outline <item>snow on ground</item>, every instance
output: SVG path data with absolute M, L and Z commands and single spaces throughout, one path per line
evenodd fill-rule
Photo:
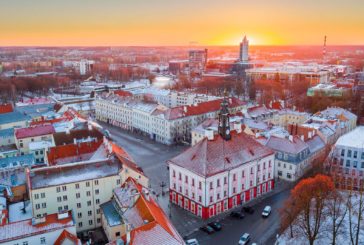
M 30 202 L 25 202 L 26 209 L 25 207 L 25 212 L 23 212 L 24 203 L 22 202 L 17 202 L 19 203 L 10 204 L 9 207 L 9 222 L 15 222 L 25 220 L 32 218 L 32 208 Z
M 303 236 L 301 231 L 299 231 L 297 226 L 293 225 L 293 238 L 290 237 L 290 231 L 289 226 L 285 231 L 279 238 L 277 244 L 282 245 L 291 245 L 289 244 L 304 245 L 309 244 L 305 236 Z M 324 219 L 321 228 L 321 233 L 318 238 L 314 243 L 318 245 L 322 245 L 331 244 L 332 240 L 332 231 L 331 233 L 332 225 L 332 220 L 328 215 L 324 215 Z M 344 219 L 337 236 L 336 244 L 350 244 L 349 223 L 349 216 L 347 211 Z M 359 244 L 364 244 L 364 223 L 362 219 L 362 221 L 359 238 Z M 357 206 L 360 198 L 356 195 L 352 197 L 352 202 L 354 206 L 353 210 L 357 210 Z M 354 214 L 353 220 L 355 224 L 358 215 Z M 348 195 L 348 192 L 344 192 L 344 195 Z

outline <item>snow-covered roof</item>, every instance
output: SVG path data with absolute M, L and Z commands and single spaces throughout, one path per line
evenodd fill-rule
M 357 118 L 357 116 L 351 112 L 345 109 L 338 107 L 328 107 L 328 108 L 315 114 L 315 115 L 328 119 L 338 119 L 342 120 L 343 119 L 342 116 L 349 120 L 356 120 Z
M 231 140 L 225 140 L 218 134 L 213 140 L 209 140 L 206 138 L 177 156 L 168 161 L 169 164 L 174 164 L 179 166 L 204 177 L 212 176 L 221 172 L 230 170 L 238 167 L 242 165 L 273 154 L 275 153 L 267 147 L 262 145 L 251 137 L 244 133 L 237 133 L 233 130 L 231 133 Z
M 311 155 L 312 154 L 324 148 L 325 146 L 325 142 L 317 135 L 314 136 L 306 141 L 306 142 L 309 147 Z
M 9 223 L 16 222 L 25 220 L 33 218 L 32 217 L 32 204 L 31 206 L 30 202 L 18 202 L 9 205 Z M 24 208 L 25 205 L 25 210 Z
M 101 160 L 80 162 L 68 164 L 60 165 L 31 170 L 29 174 L 30 188 L 33 189 L 46 188 L 46 187 L 59 185 L 83 181 L 97 179 L 117 175 L 122 167 L 122 164 L 116 159 L 110 159 L 106 160 Z
M 55 145 L 52 142 L 48 141 L 39 141 L 37 142 L 30 142 L 29 145 L 29 150 L 32 151 L 42 149 L 47 149 Z
M 123 220 L 130 225 L 132 229 L 130 235 L 130 245 L 149 244 L 156 245 L 184 244 L 183 240 L 163 211 L 149 194 L 149 190 L 146 189 L 139 184 L 132 178 L 128 178 L 121 188 L 117 188 L 114 190 L 115 204 L 121 205 L 117 208 L 123 212 L 121 215 Z M 124 241 L 125 237 L 123 237 Z
M 276 137 L 272 136 L 274 137 L 270 137 L 266 144 L 266 146 L 276 151 L 284 152 L 293 154 L 297 154 L 308 148 L 308 145 L 297 136 L 292 136 L 292 140 L 285 138 Z
M 3 170 L 11 168 L 17 168 L 25 166 L 31 166 L 35 164 L 35 159 L 33 154 L 24 154 L 26 155 L 12 156 L 13 157 L 0 158 L 0 170 Z
M 5 171 L 0 171 L 0 185 L 2 185 L 5 187 L 13 187 L 23 185 L 26 183 L 26 179 L 25 172 L 24 168 L 12 168 L 14 169 L 9 169 Z
M 351 147 L 355 148 L 364 149 L 364 126 L 360 126 L 349 132 L 344 135 L 343 135 L 337 140 L 336 145 L 337 146 Z
M 59 219 L 57 214 L 50 214 L 45 217 L 45 222 L 38 224 L 33 224 L 33 219 L 29 219 L 21 221 L 10 223 L 0 227 L 0 243 L 3 243 L 20 239 L 50 232 L 58 230 L 62 230 L 71 227 L 75 225 L 75 223 L 72 217 L 72 212 L 69 210 L 67 218 Z

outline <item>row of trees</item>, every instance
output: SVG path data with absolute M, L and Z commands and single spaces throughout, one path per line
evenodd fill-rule
M 139 67 L 129 66 L 122 66 L 115 68 L 117 69 L 111 70 L 109 68 L 109 64 L 105 63 L 96 63 L 93 68 L 93 73 L 101 75 L 101 76 L 111 80 L 126 81 L 128 81 L 136 79 L 148 78 L 151 74 L 148 69 L 143 68 Z
M 289 237 L 294 238 L 304 237 L 310 245 L 312 245 L 320 239 L 328 239 L 332 245 L 339 244 L 338 239 L 339 235 L 348 238 L 346 244 L 358 245 L 364 242 L 363 238 L 364 232 L 362 221 L 364 217 L 364 193 L 363 189 L 359 191 L 341 191 L 335 188 L 335 184 L 331 177 L 320 174 L 316 175 L 316 176 L 301 180 L 293 189 L 290 196 L 286 201 L 280 212 L 281 218 L 281 228 L 282 232 L 288 229 Z
M 68 85 L 70 81 L 68 77 L 46 76 L 42 76 L 38 77 L 20 77 L 4 78 L 0 78 L 0 100 L 5 102 L 10 101 L 15 101 L 17 98 L 17 96 L 22 96 L 29 92 L 37 96 L 46 95 L 51 88 L 55 88 Z

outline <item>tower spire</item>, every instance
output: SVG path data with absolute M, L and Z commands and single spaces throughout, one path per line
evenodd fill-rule
M 227 96 L 227 92 L 225 88 L 224 93 L 224 98 L 222 102 L 221 103 L 221 108 L 219 114 L 219 121 L 218 132 L 221 136 L 222 138 L 226 140 L 230 140 L 231 139 L 230 128 L 229 114 Z

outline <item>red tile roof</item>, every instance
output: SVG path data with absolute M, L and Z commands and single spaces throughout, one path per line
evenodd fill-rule
M 139 212 L 149 223 L 137 227 L 131 231 L 130 245 L 147 244 L 153 245 L 172 244 L 184 244 L 183 240 L 166 215 L 160 207 L 154 200 L 152 197 L 146 198 L 143 193 L 143 187 L 139 184 L 133 178 L 129 177 L 124 183 L 122 187 L 124 187 L 129 184 L 134 185 L 140 194 L 137 207 Z M 122 238 L 126 241 L 126 235 Z
M 15 129 L 15 135 L 17 139 L 40 136 L 50 134 L 54 134 L 55 132 L 55 130 L 53 126 L 51 125 L 37 125 L 39 126 L 35 126 L 26 128 Z
M 115 89 L 114 94 L 119 96 L 122 97 L 129 97 L 134 95 L 131 93 L 132 92 L 121 90 L 116 90 Z
M 133 161 L 132 157 L 121 147 L 115 143 L 111 141 L 108 142 L 112 145 L 112 152 L 113 152 L 118 156 L 128 159 L 131 161 Z
M 172 120 L 184 117 L 199 115 L 204 114 L 211 112 L 215 112 L 220 110 L 223 99 L 217 99 L 219 100 L 214 100 L 200 103 L 196 105 L 182 106 L 171 108 L 167 110 L 163 111 L 157 111 L 156 113 L 160 114 L 164 114 L 164 117 L 169 120 Z M 229 107 L 236 107 L 241 106 L 246 104 L 246 103 L 238 99 L 233 97 L 228 99 Z
M 82 156 L 86 154 L 93 153 L 99 148 L 102 142 L 101 140 L 97 140 L 99 141 L 84 142 L 77 144 L 73 144 L 61 145 L 50 148 L 47 154 L 48 161 L 49 165 L 56 165 L 56 164 L 61 162 L 61 160 L 66 158 L 79 157 L 81 161 L 82 160 L 87 160 L 89 159 L 84 159 Z
M 13 112 L 13 108 L 12 104 L 0 104 L 0 114 L 8 113 Z
M 81 245 L 81 241 L 73 234 L 72 234 L 66 230 L 63 230 L 59 237 L 57 239 L 54 243 L 54 245 L 62 245 L 63 243 L 66 239 L 76 245 Z
M 168 161 L 169 164 L 175 164 L 199 175 L 204 177 L 208 177 L 240 166 L 244 164 L 273 154 L 275 153 L 267 147 L 264 146 L 259 143 L 250 136 L 244 133 L 237 133 L 233 130 L 231 133 L 231 140 L 226 141 L 219 135 L 215 136 L 214 140 L 209 140 L 205 138 L 179 155 Z

